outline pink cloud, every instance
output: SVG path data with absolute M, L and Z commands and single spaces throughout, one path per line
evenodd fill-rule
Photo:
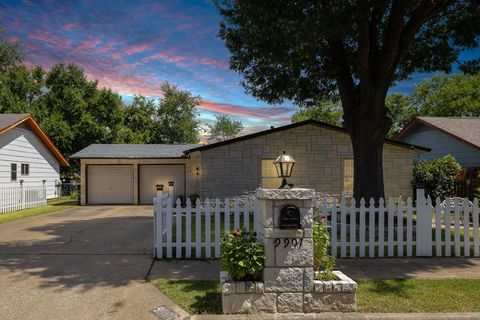
M 229 67 L 228 63 L 222 60 L 214 58 L 209 57 L 205 57 L 200 59 L 200 63 L 204 65 L 207 65 L 216 67 L 220 69 L 227 70 L 229 69 Z
M 69 31 L 70 31 L 76 27 L 76 24 L 74 23 L 68 23 L 63 26 L 64 30 Z
M 118 43 L 117 41 L 111 40 L 105 44 L 100 46 L 97 50 L 97 52 L 102 53 L 104 53 L 115 50 L 115 48 L 114 48 Z
M 284 107 L 263 107 L 265 108 L 243 106 L 234 104 L 214 102 L 215 101 L 202 101 L 199 106 L 200 108 L 214 112 L 227 114 L 236 116 L 252 118 L 261 119 L 274 119 L 277 121 L 282 121 L 291 119 L 292 109 Z
M 29 33 L 28 36 L 31 39 L 40 41 L 44 43 L 49 46 L 64 49 L 70 49 L 72 45 L 72 41 L 68 37 L 51 33 L 51 32 L 40 30 L 37 29 Z
M 88 38 L 88 39 L 83 40 L 75 49 L 78 53 L 79 52 L 86 50 L 94 49 L 100 42 L 100 41 L 101 40 Z
M 138 45 L 134 45 L 129 47 L 125 50 L 124 51 L 125 54 L 130 56 L 135 54 L 140 53 L 147 51 L 154 49 L 153 48 L 151 44 L 140 44 Z

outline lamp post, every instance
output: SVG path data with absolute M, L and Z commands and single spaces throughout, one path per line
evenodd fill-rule
M 291 176 L 292 171 L 295 163 L 295 159 L 291 156 L 287 154 L 285 150 L 283 150 L 283 154 L 277 157 L 274 163 L 277 173 L 278 177 L 283 178 L 282 183 L 279 189 L 286 189 L 290 188 L 289 184 L 287 182 L 286 178 Z

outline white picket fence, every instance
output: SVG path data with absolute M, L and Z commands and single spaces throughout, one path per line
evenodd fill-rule
M 336 257 L 347 258 L 356 258 L 430 256 L 470 256 L 479 257 L 479 217 L 480 213 L 478 200 L 471 202 L 465 199 L 448 200 L 443 202 L 438 199 L 432 204 L 431 199 L 425 197 L 423 190 L 418 190 L 415 204 L 412 199 L 392 198 L 385 203 L 382 198 L 377 204 L 372 200 L 367 203 L 363 198 L 358 206 L 354 199 L 337 201 L 313 200 L 314 219 L 320 220 L 322 216 L 329 227 L 331 239 L 331 254 Z M 162 196 L 154 199 L 155 220 L 154 225 L 154 254 L 157 259 L 170 258 L 218 258 L 220 254 L 220 241 L 224 234 L 236 228 L 246 228 L 252 231 L 258 231 L 259 208 L 257 199 L 219 199 L 199 201 L 193 206 L 189 199 L 183 207 L 179 199 L 174 205 L 168 196 Z
M 410 197 L 405 201 L 401 198 L 396 199 L 390 198 L 386 204 L 382 198 L 377 205 L 372 199 L 368 204 L 362 199 L 358 207 L 354 199 L 348 202 L 343 198 L 339 203 L 335 199 L 330 206 L 325 200 L 314 204 L 314 217 L 324 217 L 330 227 L 331 243 L 331 254 L 336 257 L 346 258 L 365 257 L 444 256 L 455 256 L 460 257 L 479 256 L 479 209 L 478 200 L 471 202 L 466 199 L 459 199 L 442 201 L 438 199 L 432 204 L 431 198 L 425 198 L 423 190 L 418 190 L 417 195 L 416 207 Z
M 1 214 L 25 209 L 44 206 L 47 202 L 46 197 L 46 191 L 44 187 L 25 187 L 15 186 L 13 187 L 0 187 L 0 212 Z
M 206 199 L 202 202 L 198 199 L 193 206 L 189 198 L 183 207 L 179 199 L 173 204 L 169 197 L 162 196 L 154 199 L 154 210 L 155 214 L 154 225 L 154 254 L 157 259 L 170 258 L 220 258 L 220 241 L 226 233 L 238 228 L 245 228 L 253 232 L 258 231 L 258 200 L 254 199 L 227 198 L 223 199 Z

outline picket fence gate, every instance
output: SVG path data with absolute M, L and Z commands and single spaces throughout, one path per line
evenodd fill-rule
M 432 256 L 480 257 L 479 220 L 480 211 L 477 198 L 472 203 L 466 199 L 457 199 L 442 201 L 438 199 L 432 201 L 421 189 L 417 191 L 415 204 L 411 198 L 390 198 L 386 203 L 382 198 L 376 203 L 372 199 L 368 203 L 363 199 L 357 204 L 354 199 L 348 200 L 344 199 L 329 201 L 322 199 L 313 201 L 314 220 L 325 223 L 331 239 L 330 251 L 333 256 L 344 258 L 356 258 Z M 258 213 L 259 208 L 257 199 L 206 199 L 202 201 L 198 200 L 194 206 L 189 199 L 184 206 L 179 200 L 174 204 L 167 195 L 154 199 L 155 214 L 154 225 L 154 254 L 157 259 L 170 258 L 218 258 L 220 254 L 220 242 L 225 233 L 237 228 L 246 228 L 252 231 L 258 231 Z
M 47 202 L 46 197 L 46 191 L 44 187 L 26 187 L 14 186 L 12 187 L 0 187 L 0 212 L 1 214 L 25 209 L 44 206 Z

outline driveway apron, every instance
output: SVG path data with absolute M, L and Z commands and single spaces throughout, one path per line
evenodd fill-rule
M 152 262 L 151 258 L 152 246 L 152 208 L 148 206 L 88 206 L 69 209 L 61 212 L 0 224 L 0 319 L 158 319 L 150 311 L 161 305 L 166 305 L 181 315 L 185 314 L 158 290 L 144 280 Z

